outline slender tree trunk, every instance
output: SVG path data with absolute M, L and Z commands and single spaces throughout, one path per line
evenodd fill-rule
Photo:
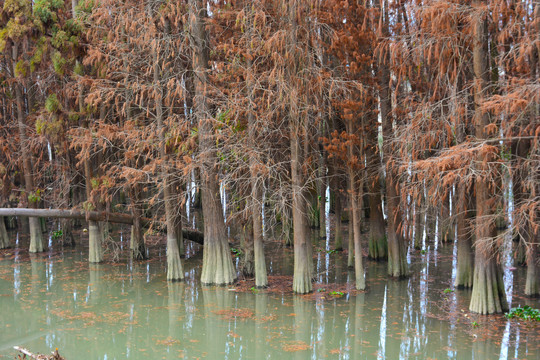
M 5 223 L 5 221 L 4 217 L 0 217 L 0 249 L 3 249 L 8 248 L 11 246 Z
M 540 266 L 539 247 L 538 243 L 532 243 L 527 254 L 527 271 L 525 289 L 525 295 L 531 297 L 538 297 L 540 294 Z
M 335 211 L 334 209 L 335 215 L 335 247 L 334 245 L 335 250 L 339 251 L 343 250 L 342 231 L 341 225 L 342 213 L 342 207 L 341 195 L 336 188 L 334 197 L 335 201 Z
M 195 115 L 199 125 L 199 145 L 202 153 L 201 158 L 200 172 L 202 188 L 202 203 L 204 222 L 205 244 L 203 251 L 203 263 L 201 279 L 202 283 L 219 285 L 230 284 L 236 280 L 236 275 L 229 248 L 219 192 L 218 174 L 215 168 L 216 151 L 214 146 L 212 118 L 207 101 L 208 92 L 209 48 L 209 42 L 206 32 L 206 4 L 201 0 L 189 0 L 191 33 L 193 44 L 193 63 L 195 92 L 194 101 Z
M 423 195 L 421 200 L 415 205 L 414 224 L 414 236 L 413 245 L 416 250 L 421 250 L 422 248 L 424 229 L 424 222 L 423 220 L 425 215 L 422 207 L 423 201 Z
M 253 238 L 254 248 L 255 270 L 255 286 L 258 288 L 263 288 L 268 286 L 267 273 L 266 266 L 263 243 L 262 213 L 262 202 L 261 204 L 262 196 L 259 184 L 252 184 L 252 201 L 254 202 L 253 207 Z
M 527 274 L 525 290 L 525 296 L 536 297 L 540 296 L 540 230 L 537 226 L 533 228 L 532 224 L 538 224 L 540 217 L 540 211 L 536 210 L 529 218 L 529 231 L 531 242 L 529 250 L 527 254 Z M 538 83 L 538 79 L 540 60 L 540 45 L 537 41 L 537 45 L 530 56 L 531 60 L 531 78 Z M 536 25 L 536 33 L 540 33 L 540 5 L 537 1 L 534 5 L 534 18 Z M 533 172 L 533 168 L 528 170 L 534 173 L 532 175 L 537 187 L 534 195 L 538 196 L 540 180 L 539 171 Z M 537 125 L 540 118 L 540 107 L 537 101 L 536 108 L 532 113 L 533 119 Z M 536 145 L 536 152 L 534 156 L 539 160 L 540 154 Z
M 262 161 L 257 154 L 253 154 L 250 158 L 250 173 L 251 177 L 250 181 L 251 189 L 252 224 L 255 273 L 255 286 L 258 288 L 264 288 L 268 286 L 267 274 L 263 241 L 263 225 L 262 221 L 263 203 L 263 183 L 264 179 L 258 170 L 261 166 L 260 162 Z M 257 119 L 255 115 L 255 110 L 250 106 L 248 116 L 248 133 L 250 146 L 258 152 L 257 123 Z M 254 72 L 253 65 L 251 61 L 251 48 L 247 48 L 249 56 L 247 64 L 247 84 L 249 104 L 253 104 L 254 90 Z M 254 14 L 251 12 L 249 21 L 248 36 L 252 37 Z
M 350 195 L 352 207 L 352 216 L 353 228 L 354 250 L 354 257 L 356 285 L 356 290 L 364 290 L 366 287 L 365 278 L 365 274 L 363 266 L 362 254 L 361 245 L 361 226 L 360 213 L 358 203 L 359 203 L 357 193 L 357 182 L 355 181 L 352 169 L 349 169 L 349 177 L 352 177 L 351 182 Z
M 178 210 L 178 211 L 175 215 L 176 232 L 177 236 L 177 245 L 179 253 L 181 258 L 184 258 L 186 254 L 185 249 L 185 243 L 183 234 L 183 230 L 182 217 L 181 215 L 184 209 L 184 208 L 181 204 Z
M 131 228 L 131 232 L 130 247 L 131 253 L 134 259 L 138 260 L 142 260 L 146 259 L 146 249 L 142 232 L 142 226 L 141 222 L 142 212 L 140 208 L 140 202 L 139 195 L 141 190 L 139 185 L 135 185 L 130 195 L 132 202 L 132 208 L 133 224 Z
M 442 243 L 448 243 L 454 241 L 454 233 L 455 229 L 454 226 L 454 222 L 450 216 L 450 201 L 451 193 L 449 192 L 447 197 L 443 201 L 440 211 L 438 226 L 439 236 L 439 241 Z
M 388 246 L 384 218 L 382 210 L 382 205 L 379 179 L 377 178 L 368 180 L 370 217 L 369 220 L 369 238 L 368 242 L 369 246 L 369 257 L 375 260 L 383 260 L 387 259 L 388 253 Z
M 241 269 L 244 276 L 251 277 L 255 275 L 254 253 L 253 234 L 253 230 L 252 219 L 247 219 L 246 224 L 242 228 L 241 241 L 241 245 L 243 252 L 241 265 Z
M 471 288 L 473 284 L 474 260 L 472 244 L 473 244 L 473 230 L 471 227 L 472 216 L 471 211 L 471 207 L 469 204 L 472 200 L 466 193 L 464 186 L 459 186 L 458 189 L 459 193 L 457 197 L 458 205 L 456 208 L 458 213 L 457 214 L 457 262 L 456 277 L 454 285 L 458 288 Z
M 292 213 L 291 209 L 287 206 L 284 210 L 282 214 L 282 232 L 284 240 L 284 245 L 288 247 L 293 246 L 293 238 L 292 217 Z
M 67 159 L 68 159 L 63 166 L 60 162 L 58 166 L 62 168 L 61 175 L 61 184 L 62 192 L 61 207 L 69 208 L 72 204 L 71 189 L 72 184 L 71 183 L 72 176 L 71 176 L 71 169 L 69 161 L 69 147 L 65 139 L 61 142 L 63 142 L 64 153 Z M 61 219 L 59 223 L 60 223 L 60 228 L 62 232 L 62 242 L 63 246 L 75 246 L 75 240 L 73 234 L 73 219 Z
M 490 203 L 494 195 L 485 176 L 476 178 L 476 215 L 475 232 L 476 236 L 475 243 L 475 258 L 472 295 L 469 309 L 473 312 L 485 314 L 499 313 L 508 310 L 508 306 L 500 266 L 497 262 L 497 252 L 494 239 L 496 231 L 494 222 L 492 218 L 493 212 Z M 476 136 L 481 139 L 486 139 L 485 128 L 489 123 L 489 115 L 481 109 L 489 81 L 489 62 L 487 46 L 488 42 L 487 33 L 488 29 L 485 14 L 481 13 L 475 16 L 473 48 L 473 62 L 475 79 L 474 96 L 475 107 L 474 120 Z M 478 169 L 480 173 L 489 171 L 484 162 L 486 155 L 478 154 Z M 479 13 L 484 4 L 480 1 L 476 0 L 472 5 Z
M 359 201 L 362 195 L 362 192 L 357 190 L 364 188 L 362 182 L 357 180 L 355 172 L 352 162 L 348 167 L 349 201 L 351 205 L 352 219 L 348 220 L 353 222 L 354 256 L 356 288 L 358 290 L 364 290 L 366 287 L 361 246 L 361 216 L 359 206 Z M 348 149 L 348 157 L 351 162 L 354 158 L 354 149 L 355 145 L 349 140 Z M 352 135 L 355 132 L 353 127 L 352 120 L 349 120 L 347 124 L 347 132 Z
M 391 102 L 389 85 L 390 81 L 390 73 L 387 66 L 389 55 L 386 50 L 383 56 L 380 56 L 379 66 L 380 78 L 380 89 L 379 93 L 381 114 L 383 126 L 383 133 L 384 155 L 386 170 L 385 183 L 386 181 L 386 188 L 388 223 L 388 274 L 393 277 L 405 277 L 409 275 L 406 254 L 407 254 L 405 241 L 401 229 L 402 221 L 400 209 L 400 201 L 398 187 L 397 175 L 392 167 L 390 159 L 393 151 L 391 143 L 393 138 L 393 120 L 391 114 Z M 383 33 L 388 34 L 388 3 L 384 7 L 385 11 L 381 11 L 381 16 L 384 16 L 383 22 Z M 383 9 L 382 3 L 386 0 L 380 0 L 380 9 Z
M 103 261 L 103 251 L 102 247 L 103 239 L 103 235 L 98 222 L 88 219 L 89 249 L 89 263 L 99 263 Z M 95 210 L 95 205 L 92 199 L 92 175 L 91 162 L 89 158 L 85 158 L 83 161 L 85 181 L 85 186 L 87 202 L 87 210 Z M 82 114 L 84 110 L 83 99 L 83 90 L 82 86 L 79 86 L 79 110 Z
M 319 220 L 319 238 L 326 238 L 326 211 L 325 213 L 326 205 L 326 181 L 325 183 L 326 173 L 325 157 L 323 149 L 318 153 L 319 159 L 319 167 L 318 171 L 319 173 L 317 181 L 318 191 L 318 198 Z M 321 135 L 324 136 L 324 133 Z
M 352 204 L 350 205 L 351 209 L 349 210 L 350 216 L 349 214 L 348 231 L 348 258 L 347 267 L 350 269 L 354 268 L 355 264 L 354 259 L 354 234 L 353 221 L 352 208 Z
M 292 200 L 293 227 L 294 241 L 294 264 L 293 291 L 302 294 L 312 292 L 311 271 L 309 264 L 309 251 L 308 247 L 311 246 L 307 232 L 307 222 L 306 213 L 307 207 L 306 201 L 303 195 L 303 187 L 301 169 L 301 159 L 300 134 L 294 120 L 291 120 L 291 135 L 290 133 L 291 148 Z
M 22 161 L 26 195 L 28 198 L 29 207 L 33 208 L 37 208 L 37 201 L 31 195 L 37 196 L 33 177 L 33 168 L 31 154 L 29 151 L 26 131 L 24 103 L 22 84 L 14 84 L 15 90 L 19 138 L 22 154 Z M 30 234 L 30 243 L 29 252 L 34 253 L 44 251 L 42 232 L 39 218 L 31 217 L 29 218 Z M 15 73 L 15 69 L 18 56 L 18 50 L 17 46 L 13 46 L 13 73 Z

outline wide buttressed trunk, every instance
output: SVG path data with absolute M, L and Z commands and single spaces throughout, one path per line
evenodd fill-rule
M 204 222 L 205 245 L 203 251 L 203 263 L 201 279 L 202 283 L 208 285 L 224 285 L 233 283 L 236 279 L 236 275 L 231 256 L 230 250 L 227 239 L 226 230 L 222 210 L 217 181 L 206 176 L 201 172 L 203 180 L 202 205 Z
M 506 298 L 501 269 L 494 255 L 492 247 L 489 243 L 489 239 L 483 241 L 476 240 L 475 260 L 472 295 L 469 310 L 481 314 L 488 314 L 501 313 L 508 310 L 508 304 Z
M 207 16 L 205 3 L 200 0 L 189 0 L 191 36 L 192 40 L 194 80 L 195 90 L 194 102 L 195 116 L 198 122 L 199 136 L 199 145 L 201 149 L 201 164 L 200 173 L 202 189 L 202 206 L 204 222 L 205 244 L 203 251 L 203 262 L 201 280 L 203 284 L 210 284 L 223 285 L 233 283 L 236 279 L 236 273 L 233 265 L 226 232 L 219 191 L 218 174 L 214 162 L 217 157 L 213 135 L 212 115 L 208 103 L 208 93 L 209 45 L 205 22 Z
M 164 190 L 165 212 L 167 228 L 167 281 L 180 281 L 184 279 L 184 273 L 178 246 L 178 236 L 182 236 L 182 233 L 178 234 L 178 225 L 176 221 L 176 215 L 175 211 L 172 187 L 169 182 L 169 178 L 165 178 L 163 182 Z
M 495 240 L 496 229 L 493 217 L 492 200 L 497 194 L 493 193 L 494 186 L 489 183 L 490 173 L 487 164 L 489 152 L 480 152 L 477 156 L 478 163 L 477 168 L 478 173 L 482 175 L 475 180 L 476 191 L 475 258 L 472 294 L 469 309 L 473 312 L 484 314 L 499 313 L 508 310 L 508 306 L 500 266 L 497 260 L 497 250 Z M 473 5 L 479 13 L 475 15 L 473 49 L 473 62 L 475 82 L 474 93 L 475 110 L 474 117 L 475 132 L 477 137 L 481 139 L 487 138 L 486 126 L 490 124 L 489 114 L 485 113 L 481 108 L 487 91 L 487 87 L 490 79 L 487 28 L 487 21 L 482 2 L 476 0 Z

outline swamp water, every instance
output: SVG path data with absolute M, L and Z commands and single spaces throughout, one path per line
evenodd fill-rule
M 203 251 L 195 244 L 188 245 L 188 258 L 183 261 L 187 281 L 180 283 L 167 283 L 164 246 L 151 248 L 151 260 L 131 263 L 127 258 L 118 263 L 87 264 L 87 250 L 79 245 L 74 249 L 54 249 L 42 254 L 29 255 L 26 250 L 8 249 L 0 251 L 0 358 L 12 359 L 17 355 L 12 346 L 18 345 L 39 353 L 49 353 L 57 347 L 65 359 L 176 359 L 180 358 L 237 359 L 289 358 L 306 359 L 334 358 L 343 359 L 540 359 L 540 325 L 508 321 L 502 316 L 479 316 L 467 313 L 470 291 L 451 291 L 452 278 L 453 246 L 428 248 L 427 254 L 410 253 L 412 278 L 399 281 L 386 279 L 386 264 L 366 261 L 368 292 L 354 292 L 354 273 L 347 271 L 346 253 L 329 253 L 329 244 L 321 240 L 316 246 L 314 263 L 317 269 L 317 282 L 313 295 L 299 296 L 273 291 L 237 291 L 243 283 L 222 287 L 202 287 L 198 282 Z M 293 251 L 270 241 L 267 245 L 269 275 L 292 275 Z M 512 307 L 528 305 L 539 308 L 540 300 L 522 298 L 525 268 L 504 272 Z M 332 291 L 344 292 L 343 296 L 330 295 Z M 271 281 L 283 281 L 284 277 L 271 277 Z M 27 249 L 27 243 L 20 241 L 21 249 Z

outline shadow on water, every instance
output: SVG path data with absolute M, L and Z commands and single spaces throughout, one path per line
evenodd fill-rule
M 501 316 L 482 317 L 467 313 L 470 291 L 452 290 L 453 245 L 428 246 L 425 254 L 411 250 L 410 262 L 412 277 L 404 280 L 389 280 L 386 275 L 386 264 L 366 260 L 368 290 L 364 293 L 354 292 L 354 273 L 347 269 L 347 253 L 331 252 L 328 240 L 318 240 L 314 253 L 316 272 L 315 294 L 299 296 L 275 291 L 238 292 L 237 285 L 227 287 L 203 287 L 198 282 L 202 257 L 198 246 L 191 246 L 184 263 L 186 282 L 168 283 L 165 278 L 165 254 L 160 244 L 152 247 L 150 261 L 130 262 L 126 256 L 121 263 L 87 264 L 85 249 L 81 247 L 34 255 L 18 249 L 0 251 L 0 357 L 14 358 L 13 345 L 20 345 L 45 354 L 57 347 L 67 359 L 169 359 L 205 357 L 209 359 L 250 359 L 273 358 L 317 359 L 326 357 L 340 359 L 424 359 L 428 358 L 469 359 L 539 359 L 539 326 L 508 321 Z M 280 275 L 292 275 L 292 250 L 269 240 L 267 247 L 270 278 Z M 539 307 L 538 300 L 524 299 L 521 292 L 526 270 L 518 267 L 509 278 L 513 306 L 524 305 Z M 330 295 L 333 290 L 345 292 L 343 296 Z M 26 244 L 25 239 L 20 240 L 22 250 Z

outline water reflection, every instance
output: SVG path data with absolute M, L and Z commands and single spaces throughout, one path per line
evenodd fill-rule
M 317 270 L 324 289 L 312 296 L 297 296 L 260 292 L 256 294 L 231 291 L 234 287 L 202 287 L 198 284 L 201 256 L 197 249 L 185 262 L 186 282 L 169 284 L 165 279 L 165 264 L 159 261 L 135 262 L 131 264 L 88 264 L 84 253 L 74 249 L 60 255 L 46 254 L 28 255 L 23 253 L 0 261 L 0 356 L 13 357 L 12 345 L 21 345 L 43 353 L 58 347 L 67 359 L 168 359 L 205 357 L 211 359 L 311 358 L 370 359 L 444 358 L 453 359 L 537 359 L 539 353 L 538 332 L 497 317 L 491 323 L 484 317 L 474 318 L 481 323 L 478 329 L 472 326 L 472 319 L 456 316 L 447 321 L 436 319 L 451 313 L 460 314 L 467 309 L 470 292 L 459 290 L 445 295 L 444 290 L 451 287 L 450 269 L 454 252 L 452 246 L 441 246 L 436 266 L 433 250 L 424 255 L 413 255 L 411 261 L 412 278 L 401 281 L 387 279 L 385 263 L 367 261 L 369 291 L 335 298 L 328 293 L 353 274 L 346 270 L 346 254 L 321 252 Z M 292 274 L 292 250 L 285 247 L 269 250 L 271 266 L 277 274 Z M 517 268 L 512 276 L 513 290 L 520 289 L 525 276 L 525 269 Z M 539 307 L 538 300 L 526 300 L 514 293 L 514 302 Z

